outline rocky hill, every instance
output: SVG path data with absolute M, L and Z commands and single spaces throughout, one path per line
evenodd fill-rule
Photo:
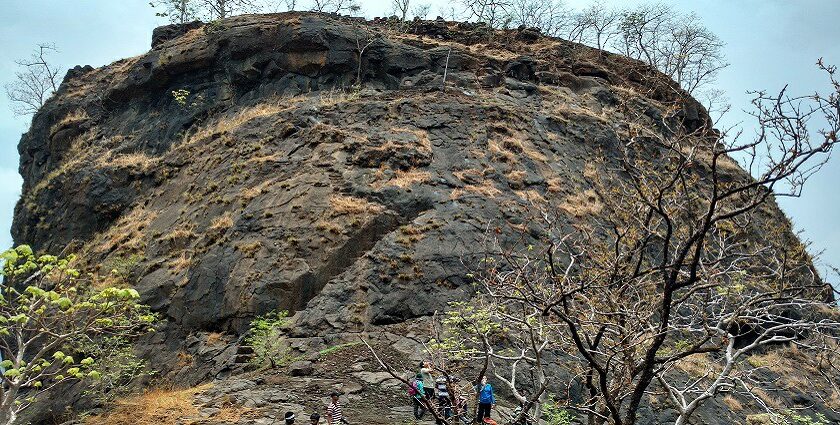
M 630 120 L 617 105 L 631 104 L 653 129 L 665 105 L 678 101 L 680 124 L 690 131 L 709 132 L 707 112 L 696 101 L 683 99 L 672 81 L 641 63 L 524 29 L 489 33 L 482 25 L 434 21 L 414 21 L 404 33 L 384 22 L 315 14 L 289 13 L 273 15 L 245 15 L 209 24 L 198 23 L 158 28 L 150 52 L 100 68 L 76 67 L 67 74 L 57 94 L 39 111 L 19 145 L 24 186 L 13 226 L 14 241 L 52 252 L 78 251 L 89 269 L 119 284 L 132 285 L 166 321 L 161 331 L 139 344 L 140 355 L 153 360 L 163 379 L 185 386 L 228 376 L 240 369 L 240 338 L 252 317 L 274 310 L 290 310 L 289 345 L 315 362 L 315 378 L 289 385 L 304 394 L 337 379 L 358 387 L 351 394 L 387 390 L 371 363 L 362 359 L 352 364 L 353 378 L 332 369 L 319 351 L 353 339 L 356 332 L 387 330 L 392 347 L 408 359 L 416 355 L 415 332 L 432 313 L 473 294 L 465 266 L 479 251 L 489 229 L 526 223 L 528 206 L 549 199 L 566 205 L 569 223 L 580 219 L 576 211 L 597 208 L 597 200 L 582 196 L 592 184 L 583 171 L 591 159 L 619 144 L 616 128 Z M 701 416 L 711 423 L 728 423 L 743 415 L 717 401 Z M 768 222 L 793 236 L 784 215 L 774 207 Z M 208 392 L 197 395 L 207 417 L 217 413 Z M 274 400 L 267 392 L 261 405 L 244 406 L 252 410 L 296 400 Z M 270 377 L 251 377 L 251 387 L 273 382 Z M 236 393 L 236 380 L 215 387 Z M 656 410 L 648 410 L 649 423 L 658 423 Z M 309 387 L 313 379 L 327 379 L 321 386 Z

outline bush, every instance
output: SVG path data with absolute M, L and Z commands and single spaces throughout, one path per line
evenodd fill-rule
M 248 334 L 245 340 L 246 344 L 253 349 L 254 355 L 251 361 L 257 367 L 262 367 L 267 365 L 273 368 L 282 366 L 288 363 L 292 360 L 290 356 L 290 349 L 286 346 L 282 344 L 281 332 L 281 328 L 287 324 L 288 311 L 274 311 L 261 316 L 259 316 L 251 322 Z
M 571 425 L 574 419 L 574 415 L 570 412 L 562 408 L 558 405 L 554 403 L 545 403 L 543 406 L 543 416 L 548 425 Z

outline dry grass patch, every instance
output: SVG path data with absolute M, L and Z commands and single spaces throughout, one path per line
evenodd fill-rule
M 247 189 L 242 192 L 242 197 L 243 201 L 249 201 L 255 198 L 260 195 L 268 193 L 268 189 L 273 183 L 274 185 L 275 180 L 266 180 L 256 186 Z
M 141 207 L 133 208 L 129 213 L 119 218 L 116 223 L 107 230 L 100 238 L 101 242 L 97 245 L 96 249 L 100 252 L 109 252 L 116 250 L 127 252 L 134 252 L 143 248 L 144 231 L 157 216 L 157 213 L 148 211 Z
M 183 423 L 182 419 L 196 418 L 198 414 L 198 408 L 193 404 L 193 400 L 196 395 L 210 388 L 211 384 L 182 390 L 164 389 L 151 389 L 142 394 L 116 400 L 113 404 L 113 408 L 105 414 L 86 418 L 84 422 L 87 425 L 174 425 Z
M 139 170 L 144 172 L 150 170 L 159 162 L 158 158 L 150 156 L 144 153 L 134 153 L 119 155 L 112 155 L 110 153 L 100 159 L 99 163 L 104 166 L 109 166 L 117 168 L 129 168 Z
M 557 177 L 553 177 L 555 178 L 550 178 L 546 180 L 547 186 L 547 191 L 554 193 L 558 193 L 562 191 L 563 184 L 563 180 Z
M 215 122 L 202 128 L 190 137 L 188 143 L 190 144 L 202 140 L 207 139 L 214 135 L 228 133 L 248 122 L 255 119 L 276 114 L 294 107 L 300 101 L 293 98 L 287 99 L 278 99 L 243 109 L 236 114 L 220 116 Z
M 710 359 L 708 355 L 695 355 L 693 356 L 687 357 L 675 363 L 676 368 L 692 377 L 701 377 L 716 373 L 721 369 L 721 366 Z
M 497 188 L 496 188 L 490 180 L 487 180 L 479 184 L 472 184 L 466 185 L 463 189 L 457 188 L 452 191 L 450 197 L 452 199 L 456 199 L 464 196 L 468 193 L 475 194 L 488 198 L 495 198 L 503 192 Z
M 226 231 L 233 226 L 234 222 L 232 216 L 232 212 L 226 211 L 225 213 L 217 217 L 212 220 L 209 229 L 214 232 L 221 233 Z
M 535 190 L 520 190 L 515 192 L 519 197 L 533 205 L 539 205 L 546 204 L 546 199 L 540 193 Z
M 559 206 L 560 209 L 573 216 L 579 218 L 589 215 L 595 215 L 601 212 L 603 208 L 603 204 L 595 191 L 590 189 L 579 193 L 568 196 Z
M 334 223 L 324 220 L 320 220 L 315 223 L 315 228 L 320 231 L 325 232 L 336 234 L 341 234 L 343 230 L 342 227 Z
M 425 183 L 431 180 L 431 173 L 425 171 L 411 170 L 405 171 L 401 170 L 397 170 L 394 177 L 383 185 L 395 186 L 403 189 L 419 183 Z
M 234 247 L 239 251 L 246 257 L 254 257 L 261 248 L 263 244 L 259 241 L 255 241 L 248 243 L 239 243 Z
M 361 214 L 375 214 L 381 212 L 384 208 L 382 205 L 370 202 L 365 199 L 349 196 L 335 195 L 330 198 L 330 205 L 332 209 L 332 215 L 341 215 L 348 214 L 352 215 Z
M 73 126 L 88 120 L 90 118 L 86 110 L 82 109 L 76 109 L 66 115 L 59 121 L 51 127 L 50 132 L 51 136 L 66 127 Z
M 168 263 L 171 273 L 176 274 L 189 269 L 192 265 L 193 261 L 192 256 L 185 251 L 182 251 L 180 255 L 176 257 Z
M 742 411 L 744 407 L 743 407 L 742 403 L 732 396 L 727 394 L 722 400 L 725 405 L 732 411 L 737 412 Z

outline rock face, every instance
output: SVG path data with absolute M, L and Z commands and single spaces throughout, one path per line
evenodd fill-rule
M 280 308 L 294 313 L 289 333 L 302 345 L 343 333 L 364 331 L 425 316 L 473 293 L 465 267 L 481 250 L 488 233 L 502 226 L 529 227 L 529 207 L 548 199 L 586 204 L 578 195 L 591 186 L 583 171 L 594 156 L 614 151 L 620 142 L 616 127 L 627 124 L 617 105 L 631 103 L 654 129 L 664 104 L 677 100 L 672 82 L 641 63 L 525 30 L 499 33 L 490 43 L 482 26 L 438 21 L 418 22 L 405 34 L 389 30 L 386 23 L 314 14 L 246 15 L 207 25 L 195 24 L 157 29 L 151 52 L 96 69 L 78 67 L 69 72 L 55 97 L 38 113 L 19 145 L 25 192 L 15 211 L 14 241 L 57 253 L 68 246 L 80 253 L 92 271 L 137 288 L 143 299 L 167 319 L 163 330 L 140 345 L 175 380 L 195 382 L 235 367 L 236 341 L 253 317 Z M 690 130 L 704 129 L 708 116 L 696 101 L 679 103 L 681 124 Z M 312 374 L 311 365 L 295 367 L 300 375 Z M 788 227 L 780 212 L 773 211 L 774 221 Z M 192 362 L 178 362 L 178 353 L 187 353 Z

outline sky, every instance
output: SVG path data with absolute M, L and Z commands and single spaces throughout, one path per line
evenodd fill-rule
M 724 52 L 730 65 L 719 76 L 716 88 L 723 90 L 734 107 L 724 122 L 729 126 L 742 122 L 748 135 L 753 129 L 742 111 L 749 106 L 748 90 L 766 89 L 771 92 L 789 84 L 793 93 L 811 94 L 816 90 L 828 90 L 828 81 L 815 67 L 816 60 L 822 56 L 828 64 L 840 64 L 840 0 L 664 0 L 680 11 L 697 13 L 708 28 L 726 43 Z M 156 17 L 147 0 L 0 0 L 0 85 L 14 79 L 14 60 L 27 57 L 38 43 L 54 43 L 59 49 L 53 61 L 65 68 L 81 65 L 102 66 L 122 58 L 138 55 L 148 50 L 153 28 L 166 23 L 163 18 Z M 811 241 L 811 254 L 822 253 L 819 268 L 824 271 L 826 263 L 840 266 L 840 227 L 837 213 L 840 202 L 836 186 L 840 179 L 840 151 L 810 182 L 799 199 L 780 199 L 780 204 L 805 239 Z M 10 230 L 14 206 L 20 194 L 21 179 L 17 172 L 18 158 L 16 147 L 21 135 L 29 127 L 30 117 L 14 117 L 4 96 L 0 96 L 0 249 L 11 246 Z M 368 17 L 388 15 L 391 1 L 361 0 L 362 12 Z M 441 14 L 455 2 L 441 0 L 432 0 L 430 17 Z M 609 0 L 605 2 L 618 6 L 639 3 L 635 0 Z M 566 0 L 568 6 L 581 7 L 589 4 L 588 0 Z

